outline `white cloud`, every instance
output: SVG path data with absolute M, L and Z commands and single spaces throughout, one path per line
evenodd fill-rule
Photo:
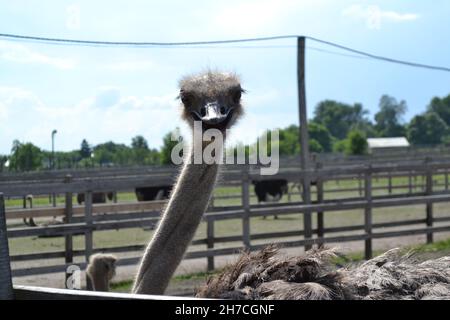
M 71 4 L 73 5 L 69 5 L 66 9 L 67 16 L 66 23 L 66 27 L 70 30 L 79 30 L 81 25 L 80 12 L 80 6 L 77 4 Z
M 393 11 L 384 11 L 379 7 L 375 5 L 366 6 L 355 4 L 343 10 L 342 14 L 345 16 L 360 20 L 365 20 L 366 26 L 370 29 L 380 29 L 384 21 L 385 22 L 404 22 L 417 20 L 420 16 L 418 14 L 410 13 L 400 13 Z
M 74 60 L 63 58 L 51 57 L 35 51 L 31 50 L 27 46 L 19 44 L 6 41 L 0 41 L 0 59 L 13 62 L 20 63 L 34 63 L 50 65 L 59 69 L 72 69 L 76 64 Z
M 37 96 L 30 92 L 19 88 L 0 87 L 0 119 L 3 123 L 0 127 L 0 153 L 8 153 L 13 140 L 28 141 L 33 143 L 44 149 L 50 149 L 50 131 L 57 128 L 58 134 L 56 141 L 58 150 L 71 150 L 79 147 L 81 141 L 84 137 L 91 143 L 96 144 L 111 140 L 116 142 L 129 144 L 133 135 L 142 134 L 147 138 L 151 146 L 158 147 L 162 144 L 162 135 L 178 126 L 183 126 L 180 119 L 178 106 L 179 102 L 175 100 L 176 92 L 160 96 L 122 96 L 117 88 L 100 87 L 96 95 L 84 99 L 73 105 L 67 106 L 49 106 Z

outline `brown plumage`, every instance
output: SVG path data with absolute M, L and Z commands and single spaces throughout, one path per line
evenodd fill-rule
M 332 261 L 336 254 L 336 249 L 322 249 L 308 251 L 303 255 L 295 257 L 289 257 L 282 255 L 277 247 L 269 246 L 256 253 L 243 253 L 235 264 L 231 265 L 218 275 L 210 277 L 205 285 L 198 289 L 197 296 L 202 297 L 230 299 L 250 299 L 310 300 L 375 299 L 450 299 L 450 257 L 431 260 L 421 263 L 416 261 L 412 254 L 402 255 L 400 249 L 393 249 L 378 257 L 361 264 L 338 269 Z
M 89 257 L 89 263 L 87 267 L 86 272 L 92 283 L 94 291 L 109 291 L 109 283 L 111 279 L 115 276 L 116 270 L 116 263 L 117 259 L 114 255 L 98 253 L 93 255 Z

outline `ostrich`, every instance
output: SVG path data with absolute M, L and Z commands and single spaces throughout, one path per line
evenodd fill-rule
M 182 103 L 181 114 L 182 119 L 188 123 L 192 131 L 193 139 L 191 149 L 175 185 L 159 225 L 142 258 L 132 290 L 134 293 L 153 294 L 163 294 L 175 270 L 179 264 L 195 232 L 208 205 L 219 170 L 218 160 L 209 165 L 200 158 L 200 165 L 196 155 L 199 148 L 202 155 L 213 144 L 218 147 L 214 152 L 216 159 L 221 157 L 223 150 L 223 143 L 216 143 L 215 139 L 220 140 L 215 136 L 213 141 L 200 143 L 196 137 L 201 136 L 209 129 L 215 129 L 208 132 L 221 133 L 224 139 L 228 129 L 239 119 L 243 112 L 241 104 L 241 95 L 244 91 L 237 76 L 233 74 L 208 71 L 204 73 L 188 76 L 180 80 L 180 98 Z
M 109 283 L 111 279 L 115 276 L 116 268 L 116 263 L 117 259 L 114 255 L 106 254 L 99 254 L 101 253 L 90 256 L 88 266 L 86 272 L 92 283 L 94 291 L 109 291 Z
M 336 249 L 322 249 L 310 250 L 301 256 L 289 257 L 281 255 L 278 247 L 271 245 L 256 253 L 243 253 L 236 263 L 229 266 L 221 273 L 208 279 L 207 283 L 198 289 L 196 297 L 202 297 L 241 300 L 359 300 L 379 300 L 450 299 L 450 257 L 429 260 L 421 263 L 414 259 L 414 254 L 409 253 L 404 255 L 400 249 L 393 249 L 379 256 L 361 264 L 339 269 L 331 262 L 336 255 Z

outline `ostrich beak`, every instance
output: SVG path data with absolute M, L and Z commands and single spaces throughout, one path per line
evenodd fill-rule
M 226 120 L 231 110 L 231 108 L 226 108 L 228 107 L 220 106 L 217 102 L 213 102 L 205 105 L 203 110 L 202 115 L 200 118 L 202 122 L 208 125 L 216 125 L 220 124 Z

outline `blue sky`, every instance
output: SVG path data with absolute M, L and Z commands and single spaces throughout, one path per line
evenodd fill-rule
M 84 137 L 93 145 L 110 140 L 129 144 L 134 135 L 143 134 L 152 147 L 160 147 L 163 134 L 178 126 L 187 131 L 178 118 L 177 81 L 184 74 L 210 68 L 238 72 L 248 93 L 245 97 L 246 115 L 230 137 L 232 141 L 252 142 L 264 129 L 282 127 L 298 122 L 296 79 L 296 40 L 275 41 L 255 44 L 259 48 L 248 48 L 254 44 L 191 48 L 127 48 L 60 46 L 25 42 L 5 41 L 0 39 L 0 153 L 9 154 L 13 139 L 34 143 L 43 149 L 51 149 L 51 130 L 57 129 L 56 147 L 59 151 L 77 149 Z M 288 34 L 304 34 L 385 56 L 437 65 L 450 66 L 449 22 L 450 2 L 446 0 L 424 1 L 413 0 L 357 1 L 308 0 L 300 1 L 276 0 L 222 1 L 13 1 L 0 0 L 0 33 L 112 41 L 183 41 L 210 40 Z M 332 99 L 350 103 L 361 102 L 374 115 L 381 94 L 387 93 L 408 102 L 408 112 L 405 119 L 424 111 L 432 96 L 443 96 L 450 93 L 450 73 L 415 69 L 383 62 L 332 55 L 315 50 L 319 48 L 338 51 L 315 43 L 307 42 L 307 104 L 310 117 L 318 101 Z

